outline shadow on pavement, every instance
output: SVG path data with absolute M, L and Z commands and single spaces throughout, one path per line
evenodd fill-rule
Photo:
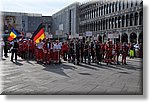
M 12 62 L 15 64 L 19 66 L 22 66 L 23 64 L 19 62 Z
M 34 66 L 34 64 L 27 60 L 26 62 Z
M 86 64 L 88 65 L 82 64 L 77 65 L 84 68 L 86 68 L 94 70 L 99 70 L 96 68 L 91 67 L 93 66 Z
M 64 76 L 69 77 L 64 71 L 64 69 L 69 69 L 73 70 L 77 69 L 73 66 L 61 64 L 57 64 L 59 65 L 44 65 L 45 68 L 43 70 L 51 72 Z

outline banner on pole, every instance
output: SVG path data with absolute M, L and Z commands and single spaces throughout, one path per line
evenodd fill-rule
M 26 32 L 26 37 L 31 38 L 32 36 L 32 35 L 29 31 L 27 34 Z
M 49 38 L 53 38 L 53 35 L 51 34 L 50 33 Z
M 108 34 L 108 38 L 119 38 L 119 34 Z
M 45 32 L 45 33 L 46 38 L 50 37 L 49 36 L 48 32 Z
M 60 24 L 59 26 L 59 30 L 63 30 L 63 24 Z
M 73 35 L 69 35 L 69 39 L 73 39 Z
M 60 30 L 56 30 L 56 35 L 62 35 L 62 31 Z
M 91 31 L 87 31 L 86 34 L 86 36 L 92 36 L 92 32 Z

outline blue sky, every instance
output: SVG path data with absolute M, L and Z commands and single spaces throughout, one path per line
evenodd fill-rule
M 85 1 L 89 1 L 87 0 L 0 0 L 1 5 L 0 6 L 1 7 L 0 10 L 1 11 L 16 12 L 34 13 L 38 13 L 46 16 L 49 16 L 60 10 L 68 5 L 77 1 L 83 2 Z

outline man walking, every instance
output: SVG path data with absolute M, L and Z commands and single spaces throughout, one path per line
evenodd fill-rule
M 19 46 L 19 45 L 16 38 L 12 41 L 11 46 L 12 44 L 11 55 L 11 60 L 13 63 L 13 59 L 15 53 L 15 62 L 17 62 L 17 54 Z

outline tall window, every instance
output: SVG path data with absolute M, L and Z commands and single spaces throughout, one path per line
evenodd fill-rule
M 133 22 L 132 24 L 133 20 L 133 14 L 131 14 L 130 17 L 130 26 L 133 26 Z
M 114 2 L 112 5 L 112 12 L 114 12 Z
M 121 9 L 121 2 L 119 2 L 119 12 Z
M 115 28 L 117 28 L 117 22 L 118 24 L 117 18 L 116 16 L 115 19 Z
M 135 5 L 136 7 L 138 5 L 136 0 Z
M 117 11 L 117 8 L 118 2 L 116 2 L 115 7 L 115 11 Z
M 134 20 L 135 23 L 135 27 L 138 23 L 138 13 L 136 11 L 135 16 L 135 22 Z
M 126 17 L 122 16 L 122 27 L 124 27 L 125 18 Z
M 106 14 L 108 14 L 109 10 L 109 5 L 107 4 L 106 10 Z
M 105 20 L 103 20 L 103 30 L 105 30 Z
M 128 27 L 129 15 L 126 15 L 126 27 Z
M 124 1 L 123 0 L 122 9 L 125 9 Z
M 104 15 L 107 13 L 105 12 L 106 10 L 106 5 L 104 5 Z
M 111 23 L 111 19 L 109 19 L 109 28 L 110 30 Z
M 131 0 L 131 7 L 133 7 L 133 2 Z
M 143 12 L 141 10 L 140 14 L 139 23 L 139 25 L 143 25 Z
M 99 16 L 101 16 L 101 7 L 99 7 Z
M 109 9 L 109 13 L 111 13 L 111 6 L 112 6 L 110 2 Z
M 112 18 L 112 30 L 114 27 L 114 18 Z
M 119 15 L 118 22 L 118 28 L 122 27 L 121 26 L 121 17 Z
M 106 30 L 108 27 L 108 20 L 106 20 Z
M 103 5 L 101 8 L 101 15 L 103 15 Z

